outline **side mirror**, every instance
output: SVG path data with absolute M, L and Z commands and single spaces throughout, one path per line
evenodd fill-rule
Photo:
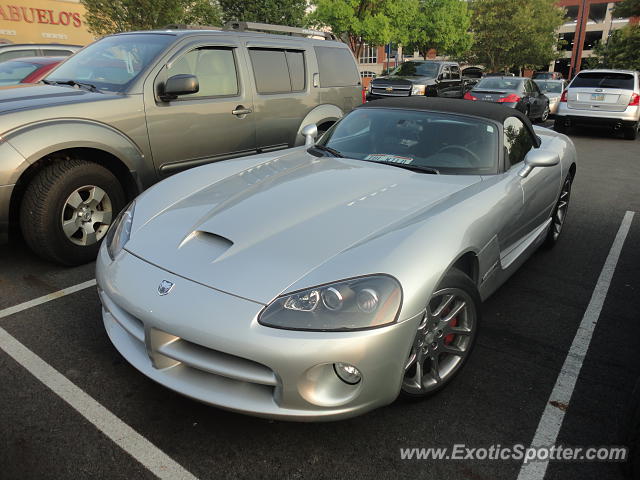
M 312 146 L 315 142 L 316 138 L 318 134 L 318 129 L 316 123 L 306 125 L 301 131 L 301 133 L 305 138 L 305 146 Z
M 161 99 L 166 101 L 174 99 L 181 95 L 186 95 L 196 93 L 199 91 L 199 83 L 196 76 L 187 74 L 179 74 L 171 77 L 166 81 L 163 94 L 161 95 Z
M 526 155 L 524 160 L 525 166 L 517 173 L 523 178 L 527 177 L 534 167 L 548 167 L 557 165 L 561 161 L 557 152 L 546 149 L 532 149 Z

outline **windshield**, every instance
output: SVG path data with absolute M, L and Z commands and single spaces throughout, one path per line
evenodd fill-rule
M 537 80 L 533 80 L 543 92 L 548 93 L 561 93 L 563 90 L 563 81 L 553 81 Z
M 10 61 L 6 62 L 0 63 L 0 85 L 12 85 L 20 83 L 23 79 L 36 70 L 39 66 L 34 64 L 22 61 Z
M 483 79 L 476 85 L 475 89 L 500 90 L 518 90 L 522 80 L 508 77 L 489 77 Z
M 497 172 L 497 129 L 490 121 L 451 114 L 422 111 L 368 108 L 354 110 L 333 126 L 317 143 L 322 147 L 327 147 L 348 158 L 370 161 L 380 163 L 398 164 L 408 167 L 426 167 L 433 168 L 444 174 L 488 174 Z
M 422 76 L 431 78 L 435 78 L 437 76 L 439 69 L 439 64 L 432 62 L 420 62 L 411 61 L 403 63 L 390 72 L 390 75 L 405 76 Z
M 175 37 L 170 35 L 154 34 L 127 34 L 107 37 L 94 43 L 77 53 L 46 77 L 46 81 L 57 82 L 73 81 L 94 84 L 98 89 L 119 92 L 124 91 L 133 80 L 138 76 Z

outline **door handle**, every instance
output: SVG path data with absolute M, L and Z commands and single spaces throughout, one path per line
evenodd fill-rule
M 231 112 L 233 115 L 240 116 L 246 115 L 252 113 L 252 109 L 248 108 L 246 108 L 241 105 L 239 105 Z

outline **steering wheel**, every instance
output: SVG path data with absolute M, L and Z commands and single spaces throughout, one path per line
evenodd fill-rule
M 463 146 L 459 145 L 446 145 L 440 149 L 437 153 L 440 153 L 449 150 L 457 150 L 461 151 L 467 155 L 472 161 L 471 163 L 475 166 L 479 166 L 483 163 L 481 159 L 474 152 L 467 148 Z

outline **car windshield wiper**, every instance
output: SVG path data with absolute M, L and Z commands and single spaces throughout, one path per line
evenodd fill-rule
M 439 170 L 433 167 L 417 165 L 398 163 L 391 162 L 387 161 L 378 161 L 374 160 L 358 159 L 359 160 L 372 163 L 388 165 L 406 169 L 418 172 L 433 174 L 440 174 Z
M 93 92 L 99 92 L 100 90 L 94 85 L 89 83 L 79 82 L 73 80 L 59 81 L 55 81 L 43 79 L 42 82 L 48 85 L 63 85 L 76 86 L 81 87 Z
M 344 155 L 340 152 L 332 148 L 321 145 L 314 145 L 310 148 L 314 149 L 331 154 L 332 156 L 340 158 L 344 158 Z

